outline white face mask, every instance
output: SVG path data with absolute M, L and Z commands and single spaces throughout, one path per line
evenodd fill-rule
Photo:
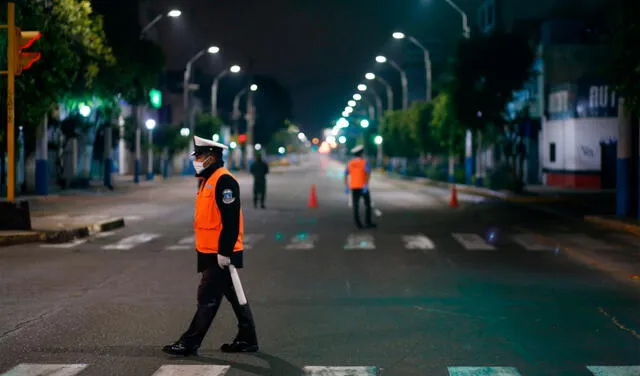
M 207 160 L 208 162 L 208 158 L 201 162 L 195 161 L 192 162 L 197 175 L 199 174 L 205 169 L 204 165 Z

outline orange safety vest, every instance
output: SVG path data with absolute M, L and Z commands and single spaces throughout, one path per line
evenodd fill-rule
M 347 170 L 349 177 L 349 189 L 361 189 L 367 184 L 367 180 L 366 161 L 364 158 L 354 158 L 349 161 L 347 166 Z
M 196 197 L 194 221 L 195 245 L 196 249 L 199 253 L 218 254 L 219 243 L 219 239 L 222 229 L 222 219 L 215 195 L 216 184 L 222 175 L 229 175 L 234 176 L 226 169 L 220 166 L 201 186 Z M 243 236 L 244 228 L 242 211 L 241 209 L 239 219 L 239 233 L 233 251 L 236 252 L 243 250 Z

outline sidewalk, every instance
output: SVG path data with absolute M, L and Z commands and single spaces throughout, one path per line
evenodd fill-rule
M 123 227 L 125 222 L 123 217 L 106 214 L 103 209 L 116 201 L 120 204 L 122 200 L 136 202 L 135 193 L 146 193 L 150 189 L 163 187 L 173 182 L 181 184 L 185 181 L 192 181 L 193 177 L 176 176 L 165 180 L 156 176 L 153 181 L 141 180 L 139 184 L 134 184 L 132 176 L 114 176 L 114 190 L 110 190 L 103 186 L 101 182 L 94 182 L 90 188 L 84 189 L 63 190 L 55 194 L 44 196 L 21 196 L 16 199 L 29 201 L 32 231 L 0 231 L 0 246 L 40 242 L 57 243 L 62 243 Z

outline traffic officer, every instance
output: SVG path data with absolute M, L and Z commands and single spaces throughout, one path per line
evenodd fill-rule
M 355 222 L 358 228 L 364 228 L 361 221 L 359 209 L 360 205 L 360 198 L 364 198 L 365 208 L 365 226 L 368 228 L 375 228 L 376 226 L 371 219 L 371 204 L 370 193 L 368 187 L 371 171 L 369 164 L 363 157 L 364 149 L 363 145 L 359 145 L 350 150 L 354 157 L 349 161 L 345 170 L 345 175 L 344 179 L 345 187 L 345 193 L 348 194 L 351 190 L 352 198 L 352 204 Z
M 256 153 L 256 160 L 252 164 L 250 169 L 250 173 L 252 174 L 254 179 L 253 184 L 253 196 L 254 208 L 257 208 L 258 201 L 260 201 L 262 209 L 265 209 L 266 183 L 266 176 L 269 172 L 269 167 L 267 163 L 263 161 L 261 153 Z
M 238 322 L 239 331 L 232 343 L 223 344 L 220 350 L 224 352 L 258 352 L 258 345 L 254 322 L 249 304 L 240 305 L 232 282 L 228 265 L 232 264 L 237 268 L 243 268 L 243 217 L 240 199 L 239 185 L 235 178 L 224 166 L 222 155 L 223 149 L 228 149 L 225 145 L 195 136 L 194 141 L 195 149 L 192 154 L 195 158 L 193 163 L 199 183 L 195 205 L 194 228 L 197 257 L 197 271 L 202 274 L 197 295 L 197 310 L 188 329 L 175 343 L 162 347 L 165 353 L 184 356 L 195 355 L 216 315 L 224 296 L 230 302 Z

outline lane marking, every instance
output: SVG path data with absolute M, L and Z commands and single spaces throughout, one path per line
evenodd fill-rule
M 71 242 L 58 244 L 41 244 L 40 247 L 43 248 L 55 248 L 59 249 L 72 248 L 84 243 L 89 239 L 83 238 L 85 239 L 75 239 Z
M 262 234 L 244 234 L 243 237 L 244 249 L 246 250 L 253 249 L 257 242 L 259 242 L 265 236 Z
M 552 251 L 556 248 L 554 245 L 548 242 L 542 241 L 537 235 L 530 233 L 525 233 L 521 234 L 517 234 L 512 236 L 513 240 L 528 251 Z
M 109 250 L 129 250 L 139 245 L 151 241 L 161 236 L 159 234 L 147 233 L 143 233 L 135 235 L 122 239 L 116 243 L 108 245 L 102 247 L 102 249 Z
M 126 216 L 122 218 L 126 221 L 139 221 L 143 219 L 143 217 L 139 216 Z
M 343 248 L 346 250 L 361 249 L 371 250 L 376 248 L 374 239 L 372 235 L 368 234 L 350 234 L 347 239 L 346 243 Z
M 151 376 L 222 376 L 226 374 L 230 368 L 230 366 L 209 365 L 163 365 Z
M 85 364 L 32 364 L 22 363 L 7 372 L 2 374 L 2 376 L 73 376 L 84 370 L 89 365 Z
M 194 250 L 194 246 L 193 245 L 189 245 L 178 244 L 174 245 L 171 245 L 164 248 L 166 250 Z
M 416 235 L 403 235 L 402 238 L 406 249 L 421 249 L 419 250 L 435 249 L 435 244 L 426 236 L 422 234 Z
M 182 245 L 186 244 L 193 245 L 195 242 L 195 236 L 191 236 L 183 238 L 177 243 Z
M 517 369 L 513 367 L 448 367 L 448 371 L 450 376 L 521 376 Z
M 588 366 L 586 367 L 594 376 L 636 376 L 640 375 L 640 366 Z
M 285 247 L 285 249 L 300 250 L 304 250 L 313 249 L 316 241 L 318 237 L 316 234 L 308 234 L 304 233 L 295 236 L 291 238 L 289 242 Z
M 360 366 L 346 367 L 344 366 L 340 367 L 318 366 L 305 366 L 303 369 L 304 375 L 331 376 L 376 376 L 380 374 L 377 367 L 369 366 Z
M 616 247 L 581 233 L 575 234 L 569 234 L 557 233 L 552 235 L 552 238 L 560 241 L 561 242 L 566 242 L 571 243 L 580 247 L 592 250 L 609 250 L 616 249 Z
M 467 250 L 496 250 L 496 248 L 488 243 L 480 236 L 476 234 L 470 233 L 453 233 L 452 236 Z
M 95 234 L 95 237 L 99 238 L 103 238 L 111 236 L 116 234 L 116 231 L 108 231 L 106 232 L 100 232 Z

